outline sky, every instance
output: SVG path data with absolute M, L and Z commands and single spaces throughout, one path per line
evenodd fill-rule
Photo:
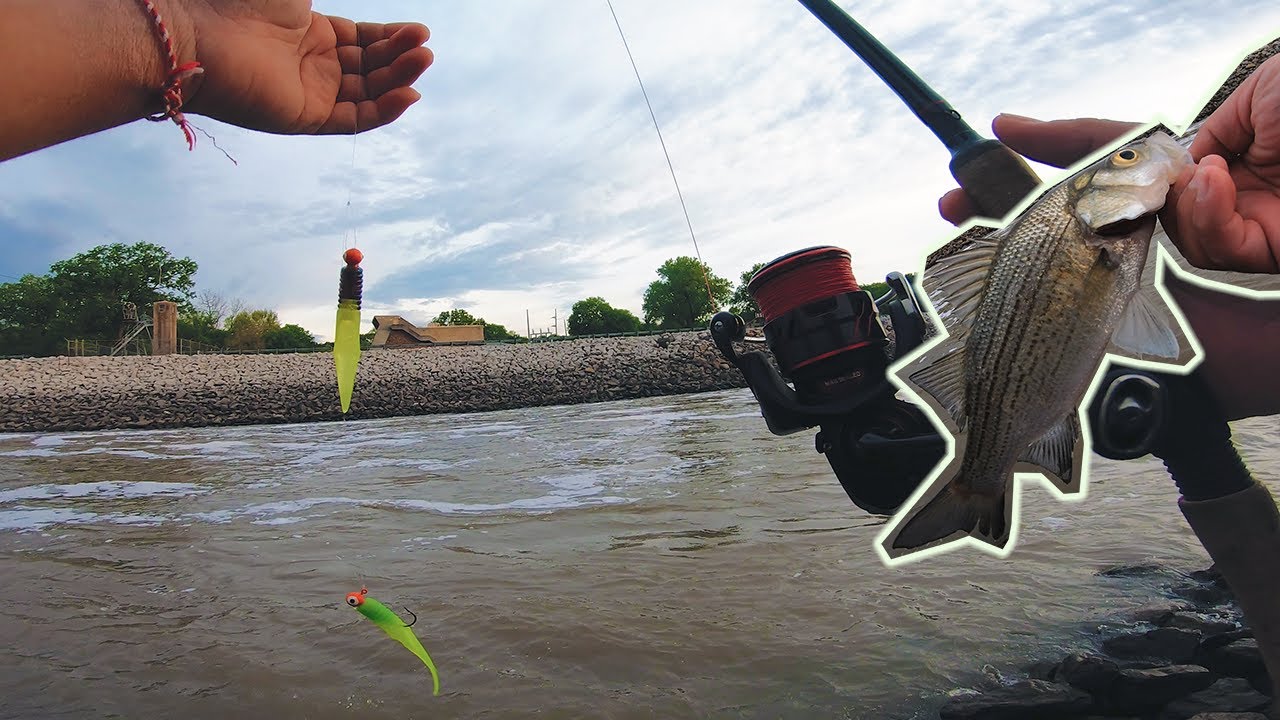
M 238 160 L 234 165 L 202 135 L 191 153 L 176 126 L 140 121 L 0 164 L 0 283 L 47 272 L 50 264 L 102 243 L 149 241 L 197 261 L 196 285 L 303 326 L 324 341 L 332 338 L 341 253 L 353 241 L 365 254 L 364 331 L 375 314 L 393 314 L 424 325 L 442 311 L 458 307 L 520 333 L 563 327 L 574 301 L 597 295 L 640 316 L 644 290 L 663 261 L 695 250 L 652 120 L 606 0 L 471 0 L 445 3 L 316 0 L 316 11 L 370 21 L 417 20 L 431 28 L 435 63 L 415 85 L 424 98 L 394 124 L 353 138 L 280 136 L 251 132 L 196 115 L 192 120 Z M 734 281 L 753 265 L 808 246 L 833 244 L 851 251 L 855 276 L 866 283 L 922 268 L 923 256 L 952 237 L 954 229 L 937 215 L 937 198 L 953 186 L 946 150 L 855 55 L 796 0 L 613 0 L 671 157 L 702 258 L 716 274 Z M 1270 0 L 890 1 L 838 3 L 916 71 L 984 136 L 1000 111 L 1047 119 L 1088 116 L 1140 121 L 1189 120 L 1244 55 L 1280 34 L 1280 6 Z M 1055 172 L 1035 165 L 1046 181 Z

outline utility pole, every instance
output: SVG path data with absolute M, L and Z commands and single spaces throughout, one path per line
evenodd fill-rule
M 527 338 L 531 339 L 532 335 L 531 328 L 529 311 L 527 308 L 526 311 Z

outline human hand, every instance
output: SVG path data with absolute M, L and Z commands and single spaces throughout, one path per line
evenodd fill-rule
M 1273 56 L 1258 67 L 1204 122 L 1189 149 L 1197 165 L 1182 176 L 1174 186 L 1161 217 L 1162 224 L 1187 260 L 1198 267 L 1246 272 L 1280 272 L 1280 56 Z
M 1171 239 L 1188 261 L 1199 267 L 1247 272 L 1280 272 L 1280 55 L 1268 59 L 1203 122 L 1189 150 L 1197 165 L 1187 169 L 1171 189 L 1159 219 Z M 992 124 L 996 136 L 1014 150 L 1030 159 L 1060 168 L 1066 167 L 1135 128 L 1138 124 L 1098 119 L 1079 119 L 1044 122 L 1013 115 L 999 115 Z M 977 213 L 962 190 L 956 189 L 945 194 L 938 203 L 941 216 L 958 225 Z
M 311 0 L 180 0 L 194 33 L 195 58 L 207 69 L 185 88 L 185 110 L 250 129 L 281 134 L 341 134 L 374 129 L 397 119 L 422 96 L 410 86 L 433 62 L 432 50 L 421 46 L 430 38 L 428 29 L 419 23 L 355 23 L 348 19 L 311 12 Z

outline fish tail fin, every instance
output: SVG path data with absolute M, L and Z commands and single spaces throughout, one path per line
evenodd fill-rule
M 1009 528 L 1006 511 L 1007 492 L 997 496 L 963 493 L 957 490 L 954 478 L 926 505 L 905 521 L 892 543 L 892 549 L 913 551 L 923 549 L 931 543 L 949 538 L 959 531 L 1003 550 L 1008 540 Z

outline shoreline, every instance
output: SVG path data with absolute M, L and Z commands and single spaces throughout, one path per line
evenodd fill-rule
M 1038 659 L 1013 672 L 1012 682 L 992 683 L 980 688 L 957 688 L 944 696 L 936 713 L 940 720 L 994 720 L 998 718 L 1049 717 L 1065 720 L 1095 720 L 1106 717 L 1152 720 L 1265 720 L 1274 693 L 1252 630 L 1246 623 L 1230 587 L 1214 567 L 1189 572 L 1158 565 L 1127 565 L 1105 569 L 1095 574 L 1123 581 L 1141 578 L 1158 581 L 1165 589 L 1166 599 L 1113 618 L 1102 619 L 1092 639 L 1093 650 L 1063 653 L 1055 659 Z
M 541 343 L 364 350 L 348 414 L 341 414 L 331 353 L 98 357 L 56 357 L 0 361 L 0 433 L 24 433 L 298 423 L 474 412 L 687 394 L 748 387 L 740 372 L 722 357 L 705 331 L 648 336 L 586 339 Z

